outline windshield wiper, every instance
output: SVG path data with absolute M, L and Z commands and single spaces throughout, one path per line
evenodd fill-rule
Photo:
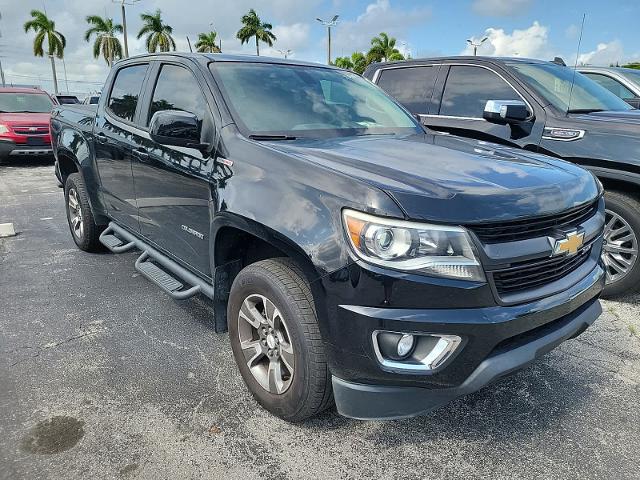
M 253 135 L 249 135 L 250 140 L 251 139 L 260 141 L 261 140 L 265 141 L 278 140 L 294 140 L 298 137 L 287 135 L 277 135 L 259 134 L 255 134 Z
M 568 113 L 573 113 L 577 114 L 584 113 L 586 114 L 591 113 L 604 111 L 604 109 L 598 108 L 594 108 L 588 109 L 590 108 L 585 108 L 583 109 L 572 109 L 568 110 Z

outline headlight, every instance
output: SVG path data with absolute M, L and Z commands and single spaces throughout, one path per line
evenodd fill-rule
M 2 124 L 0 124 L 0 134 L 9 133 L 9 130 L 7 126 Z
M 343 210 L 344 225 L 353 248 L 359 257 L 370 263 L 403 271 L 410 271 L 443 277 L 479 281 L 485 281 L 484 274 L 466 230 L 460 227 L 418 223 L 378 217 L 351 210 Z

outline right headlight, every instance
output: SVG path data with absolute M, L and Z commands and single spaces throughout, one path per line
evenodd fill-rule
M 470 239 L 465 229 L 461 227 L 421 223 L 379 217 L 352 210 L 346 209 L 343 212 L 343 223 L 352 247 L 359 257 L 370 263 L 403 271 L 409 271 L 442 277 L 478 281 L 485 281 L 485 276 Z

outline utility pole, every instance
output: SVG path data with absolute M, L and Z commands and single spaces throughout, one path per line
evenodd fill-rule
M 276 50 L 284 56 L 284 59 L 287 59 L 289 55 L 293 53 L 294 52 L 290 49 L 284 50 L 278 50 L 280 49 Z
M 128 45 L 127 33 L 126 14 L 126 10 L 125 5 L 132 5 L 136 3 L 141 0 L 111 0 L 115 3 L 120 3 L 121 7 L 122 21 L 123 28 L 124 46 L 124 54 L 125 58 L 129 58 Z
M 483 44 L 488 38 L 489 37 L 485 37 L 481 39 L 480 42 L 474 42 L 473 39 L 468 39 L 466 40 L 469 45 L 473 46 L 474 52 L 474 56 L 478 55 L 477 54 L 477 48 Z
M 0 77 L 2 84 L 3 88 L 4 87 L 6 86 L 4 72 L 2 65 L 1 58 L 0 59 Z M 2 37 L 2 33 L 0 30 L 0 38 Z M 2 16 L 0 12 L 0 19 L 2 19 Z
M 64 71 L 65 78 L 66 90 L 67 94 L 69 93 L 69 89 L 67 76 L 66 65 L 64 58 L 64 57 L 62 58 Z
M 219 48 L 221 54 L 222 52 L 222 35 L 220 35 L 219 40 Z M 212 21 L 209 25 L 209 26 L 213 28 L 213 31 L 216 31 L 214 26 Z
M 337 25 L 337 21 L 340 15 L 335 15 L 331 20 L 326 21 L 319 18 L 316 18 L 322 25 L 327 27 L 328 39 L 328 49 L 327 64 L 330 65 L 331 63 L 331 28 Z

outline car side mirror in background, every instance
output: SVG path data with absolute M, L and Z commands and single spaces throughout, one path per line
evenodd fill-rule
M 525 103 L 519 100 L 488 100 L 485 106 L 483 114 L 483 118 L 491 123 L 502 124 L 510 124 L 522 122 L 528 119 L 530 114 Z
M 188 112 L 176 110 L 163 110 L 155 113 L 152 117 L 149 126 L 149 135 L 157 144 L 186 147 L 202 149 L 205 145 L 201 144 L 201 123 L 195 115 Z

